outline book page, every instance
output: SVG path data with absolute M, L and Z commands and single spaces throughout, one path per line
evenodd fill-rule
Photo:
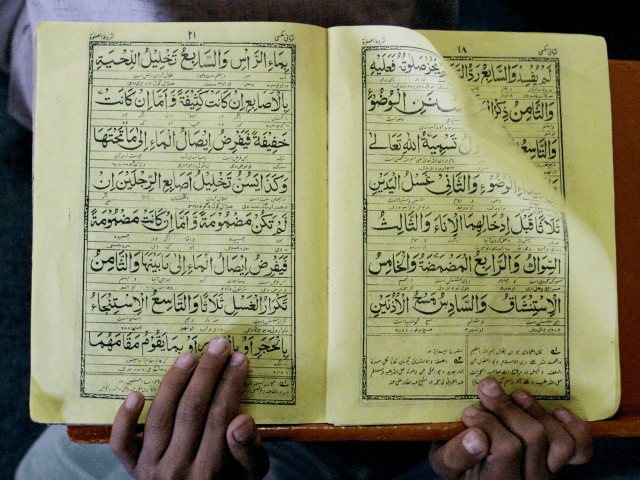
M 608 418 L 617 410 L 620 397 L 620 380 L 618 348 L 615 231 L 610 93 L 606 45 L 603 38 L 583 35 L 541 34 L 507 34 L 480 32 L 456 32 L 422 31 L 445 58 L 456 76 L 466 82 L 485 108 L 555 190 L 563 193 L 567 225 L 569 270 L 566 276 L 565 294 L 569 309 L 566 323 L 571 376 L 570 391 L 571 402 L 559 402 L 589 420 Z M 535 74 L 514 76 L 516 70 Z M 552 75 L 539 74 L 545 70 Z
M 549 408 L 567 406 L 587 420 L 602 419 L 615 413 L 619 399 L 611 144 L 606 55 L 601 39 L 550 41 L 555 38 L 496 34 L 485 47 L 481 37 L 454 42 L 442 31 L 437 37 L 450 51 L 460 45 L 478 46 L 477 58 L 441 58 L 436 48 L 415 32 L 381 28 L 330 29 L 330 277 L 329 420 L 341 424 L 437 422 L 459 420 L 462 409 L 477 402 L 476 384 L 488 375 L 498 379 L 509 392 L 519 388 L 529 390 Z M 592 52 L 590 64 L 582 63 L 577 46 Z M 460 78 L 472 78 L 471 89 Z
M 295 423 L 325 420 L 327 303 L 326 282 L 327 259 L 326 32 L 321 28 L 280 24 L 80 24 L 42 23 L 38 30 L 34 184 L 34 230 L 31 413 L 35 421 L 54 423 L 111 423 L 120 404 L 130 391 L 139 390 L 151 401 L 165 372 L 179 354 L 188 351 L 200 355 L 214 336 L 229 338 L 232 349 L 245 352 L 251 363 L 242 407 L 260 423 Z

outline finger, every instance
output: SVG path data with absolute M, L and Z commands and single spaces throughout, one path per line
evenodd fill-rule
M 176 360 L 164 377 L 147 416 L 144 431 L 144 441 L 139 460 L 146 463 L 157 464 L 169 445 L 173 429 L 175 414 L 179 401 L 188 383 L 194 368 L 197 363 L 197 357 L 191 353 L 183 353 Z
M 218 380 L 227 360 L 229 353 L 229 343 L 224 339 L 216 337 L 209 344 L 207 349 L 200 359 L 197 366 L 192 375 L 188 385 L 181 398 L 177 409 L 173 431 L 170 443 L 162 460 L 173 464 L 191 462 L 196 454 L 204 427 L 206 418 Z
M 466 430 L 447 442 L 433 442 L 429 454 L 429 461 L 434 471 L 439 475 L 448 479 L 455 479 L 460 477 L 463 473 L 472 468 L 482 460 L 489 453 L 489 440 L 485 432 L 476 427 Z
M 247 480 L 262 479 L 267 473 L 269 469 L 270 463 L 268 455 L 262 446 L 261 438 L 258 432 L 256 425 L 251 416 L 247 414 L 243 414 L 233 419 L 228 428 L 226 436 L 228 445 L 232 455 L 243 469 Z
M 552 417 L 547 412 L 533 397 L 530 393 L 522 390 L 518 390 L 510 395 L 513 400 L 523 411 L 542 424 L 546 432 L 548 445 L 547 456 L 547 467 L 552 474 L 557 473 L 567 462 L 572 456 L 574 452 L 574 441 L 570 434 L 566 431 L 558 421 Z
M 109 442 L 112 451 L 128 472 L 133 476 L 133 471 L 137 463 L 140 451 L 141 443 L 139 438 L 136 434 L 136 427 L 145 402 L 144 396 L 139 392 L 132 392 L 127 397 L 117 412 L 113 425 Z
M 492 414 L 474 407 L 469 407 L 462 412 L 462 420 L 466 427 L 471 428 L 475 427 L 480 429 L 487 435 L 489 442 L 489 452 L 482 463 L 479 468 L 486 474 L 486 478 L 515 479 L 521 478 L 522 445 L 520 439 L 512 433 Z
M 575 445 L 573 454 L 567 461 L 568 464 L 582 464 L 588 462 L 593 454 L 593 448 L 592 439 L 588 424 L 568 409 L 561 408 L 554 412 L 554 417 L 561 423 L 563 428 L 570 434 L 574 441 Z
M 226 452 L 226 433 L 231 420 L 238 415 L 241 399 L 248 370 L 248 359 L 242 352 L 235 352 L 231 356 L 216 389 L 212 405 L 209 409 L 200 447 L 194 461 L 195 472 L 205 478 L 209 478 L 218 473 L 221 466 L 220 459 L 222 452 Z
M 523 411 L 504 391 L 500 385 L 495 379 L 487 377 L 478 384 L 478 393 L 483 405 L 503 423 L 507 429 L 519 438 L 523 447 L 523 473 L 525 478 L 533 480 L 548 478 L 549 474 L 546 461 L 547 445 L 547 439 L 546 432 L 542 424 Z

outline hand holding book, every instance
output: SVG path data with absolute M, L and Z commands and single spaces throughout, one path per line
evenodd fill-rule
M 130 393 L 115 417 L 110 441 L 111 449 L 132 476 L 139 479 L 158 478 L 262 478 L 269 469 L 269 461 L 252 418 L 248 414 L 239 415 L 240 403 L 249 365 L 246 356 L 239 352 L 231 354 L 228 341 L 218 337 L 211 341 L 207 350 L 199 360 L 193 353 L 182 353 L 165 375 L 153 405 L 147 416 L 144 434 L 136 435 L 135 429 L 144 405 L 144 396 L 138 392 Z
M 587 424 L 567 409 L 558 409 L 551 415 L 527 392 L 518 389 L 508 396 L 496 380 L 488 377 L 478 385 L 478 393 L 485 410 L 470 406 L 462 412 L 462 421 L 468 429 L 446 443 L 433 442 L 430 454 L 430 461 L 435 471 L 445 478 L 490 479 L 516 478 L 529 479 L 546 479 L 555 477 L 564 465 L 586 463 L 592 456 L 592 443 Z
M 269 461 L 252 418 L 248 414 L 239 415 L 240 400 L 248 368 L 248 360 L 244 354 L 237 352 L 230 356 L 228 341 L 216 337 L 199 361 L 192 353 L 182 354 L 166 374 L 147 417 L 144 434 L 136 435 L 135 430 L 144 402 L 143 396 L 137 392 L 131 392 L 121 407 L 114 422 L 110 442 L 112 450 L 133 477 L 142 480 L 162 474 L 167 478 L 225 478 L 231 474 L 235 478 L 260 479 L 268 472 Z M 585 422 L 566 409 L 559 409 L 550 416 L 528 392 L 519 389 L 508 395 L 494 379 L 488 377 L 479 383 L 478 394 L 486 411 L 471 406 L 462 412 L 462 420 L 468 429 L 447 442 L 433 442 L 429 456 L 434 471 L 445 478 L 459 478 L 484 479 L 520 478 L 527 480 L 552 478 L 567 464 L 580 464 L 588 461 L 592 452 L 591 438 Z

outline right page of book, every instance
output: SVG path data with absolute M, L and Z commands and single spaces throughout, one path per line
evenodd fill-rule
M 566 406 L 588 421 L 614 415 L 620 399 L 617 324 L 611 127 L 606 46 L 601 38 L 583 36 L 463 32 L 416 32 L 388 27 L 329 29 L 330 321 L 328 371 L 328 420 L 340 424 L 379 424 L 456 421 L 466 406 L 478 403 L 477 383 L 488 375 L 499 380 L 508 392 L 520 388 L 530 391 L 549 409 Z

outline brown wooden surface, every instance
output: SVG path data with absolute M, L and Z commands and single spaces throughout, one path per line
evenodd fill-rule
M 594 436 L 628 437 L 640 435 L 640 347 L 640 334 L 638 309 L 635 301 L 640 292 L 640 256 L 637 251 L 640 246 L 640 61 L 609 61 L 612 104 L 616 231 L 619 322 L 622 396 L 620 410 L 612 419 L 589 423 Z M 451 438 L 463 430 L 462 422 L 451 423 L 338 427 L 326 424 L 318 424 L 283 426 L 262 426 L 258 429 L 265 440 L 283 441 L 384 440 L 388 441 L 411 440 L 443 440 Z M 111 426 L 70 426 L 67 429 L 70 440 L 79 443 L 107 443 L 110 435 Z
M 310 424 L 283 426 L 264 426 L 258 427 L 263 440 L 274 441 L 327 441 L 350 440 L 385 441 L 424 441 L 447 440 L 463 431 L 464 427 L 460 421 L 450 423 L 420 424 L 373 426 L 349 426 L 339 427 L 328 424 Z M 621 411 L 613 418 L 608 420 L 589 423 L 593 435 L 597 437 L 625 437 L 640 436 L 640 411 Z M 88 426 L 84 425 L 68 425 L 67 430 L 69 438 L 76 443 L 108 443 L 111 430 L 111 425 Z
M 609 61 L 611 90 L 614 166 L 618 295 L 619 335 L 622 393 L 621 408 L 629 408 L 634 405 L 640 412 L 640 315 L 636 301 L 640 292 L 640 258 L 638 250 L 640 246 L 640 61 Z M 640 436 L 639 430 L 634 436 Z

